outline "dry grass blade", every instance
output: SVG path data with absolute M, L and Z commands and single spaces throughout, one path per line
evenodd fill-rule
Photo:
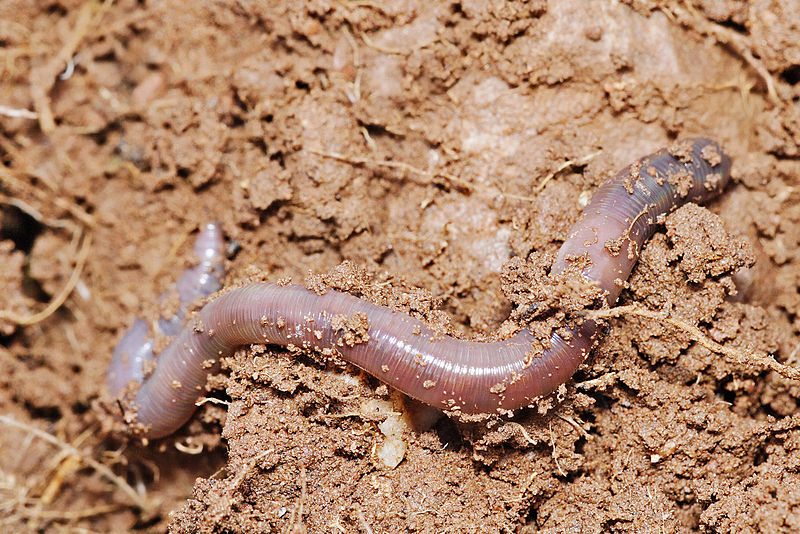
M 81 458 L 82 461 L 108 480 L 121 490 L 130 500 L 133 504 L 142 510 L 148 510 L 148 504 L 144 497 L 138 493 L 124 480 L 113 472 L 110 468 L 103 464 L 86 455 L 74 447 L 62 441 L 50 434 L 32 426 L 5 415 L 0 415 L 0 423 L 22 430 L 40 439 L 57 447 L 68 454 Z
M 24 196 L 23 192 L 28 195 L 35 197 L 44 205 L 54 205 L 67 211 L 84 224 L 89 227 L 94 227 L 95 223 L 93 216 L 89 214 L 78 205 L 70 202 L 60 196 L 58 191 L 55 192 L 53 184 L 48 184 L 53 191 L 49 192 L 45 191 L 29 183 L 31 176 L 18 177 L 14 174 L 23 174 L 0 165 L 0 183 L 8 187 L 10 193 L 13 193 L 15 197 Z M 47 181 L 38 176 L 32 176 L 46 183 Z
M 71 522 L 107 514 L 120 510 L 123 506 L 116 504 L 108 504 L 74 511 L 62 510 L 31 510 L 23 508 L 21 513 L 26 516 L 34 519 L 47 520 L 55 520 Z
M 11 311 L 4 310 L 0 310 L 0 320 L 5 320 L 20 325 L 25 326 L 35 324 L 42 321 L 51 315 L 62 306 L 75 287 L 79 279 L 88 257 L 91 243 L 91 235 L 84 235 L 81 240 L 82 241 L 76 258 L 76 264 L 69 278 L 62 289 L 48 304 L 43 310 L 34 314 L 25 316 Z

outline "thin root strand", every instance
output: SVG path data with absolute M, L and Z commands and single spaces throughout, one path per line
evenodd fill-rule
M 635 304 L 588 312 L 586 316 L 592 319 L 617 318 L 625 316 L 633 316 L 653 319 L 663 324 L 667 324 L 690 335 L 693 340 L 711 352 L 726 356 L 736 363 L 754 366 L 762 366 L 777 373 L 783 377 L 791 380 L 800 381 L 800 369 L 780 363 L 768 354 L 758 354 L 724 346 L 714 341 L 706 335 L 698 328 L 683 320 L 650 310 Z

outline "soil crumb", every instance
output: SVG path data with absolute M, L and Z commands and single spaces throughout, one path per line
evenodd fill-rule
M 798 532 L 800 523 L 800 384 L 712 353 L 688 334 L 656 320 L 630 316 L 604 321 L 604 337 L 573 379 L 537 406 L 508 416 L 461 422 L 418 405 L 334 358 L 264 346 L 244 347 L 225 362 L 193 419 L 174 436 L 146 444 L 100 430 L 115 402 L 101 409 L 106 371 L 113 347 L 136 316 L 152 322 L 171 302 L 158 302 L 190 259 L 193 234 L 205 221 L 220 221 L 231 244 L 226 288 L 252 280 L 305 282 L 313 291 L 341 290 L 422 319 L 444 334 L 479 340 L 503 338 L 527 323 L 546 340 L 552 326 L 598 303 L 578 277 L 548 278 L 552 258 L 597 185 L 647 153 L 694 135 L 716 139 L 733 160 L 733 184 L 708 207 L 687 206 L 673 213 L 647 245 L 619 300 L 688 322 L 719 344 L 800 366 L 800 27 L 800 8 L 790 0 L 644 0 L 312 2 L 21 2 L 0 2 L 0 413 L 24 424 L 0 430 L 0 448 L 21 453 L 0 455 L 0 530 L 10 532 L 126 532 L 715 533 Z M 363 342 L 368 324 L 356 316 L 343 322 L 350 343 Z M 98 472 L 87 458 L 109 467 L 117 479 Z

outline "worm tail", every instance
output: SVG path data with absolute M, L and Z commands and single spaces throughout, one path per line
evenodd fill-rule
M 193 251 L 198 261 L 197 265 L 184 271 L 176 284 L 180 305 L 174 316 L 167 318 L 160 317 L 156 325 L 160 334 L 171 337 L 177 335 L 183 326 L 188 307 L 199 299 L 207 297 L 220 289 L 224 272 L 224 263 L 223 252 L 224 242 L 221 225 L 215 221 L 204 225 L 200 230 L 195 242 Z M 137 317 L 129 331 L 125 333 L 113 351 L 112 358 L 107 374 L 107 381 L 109 392 L 116 397 L 131 382 L 142 383 L 145 378 L 145 368 L 156 359 L 153 352 L 154 341 L 144 320 Z

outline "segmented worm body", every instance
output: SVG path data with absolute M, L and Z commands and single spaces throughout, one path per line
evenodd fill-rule
M 321 295 L 300 286 L 259 283 L 231 290 L 204 306 L 191 326 L 184 327 L 160 356 L 154 373 L 145 379 L 136 395 L 137 421 L 148 428 L 150 438 L 171 434 L 192 415 L 209 373 L 214 371 L 220 358 L 232 354 L 237 347 L 255 342 L 333 352 L 408 395 L 433 406 L 469 413 L 485 413 L 519 408 L 552 391 L 569 379 L 592 348 L 597 327 L 593 321 L 583 321 L 551 334 L 551 346 L 542 353 L 533 353 L 534 334 L 524 329 L 508 340 L 493 342 L 471 342 L 437 334 L 422 321 L 332 289 Z M 581 261 L 583 275 L 604 291 L 609 304 L 614 304 L 637 259 L 642 246 L 666 214 L 688 201 L 703 201 L 721 192 L 729 178 L 730 161 L 715 143 L 706 139 L 691 139 L 645 157 L 625 169 L 598 189 L 561 247 L 551 271 L 555 274 L 563 272 L 572 261 Z M 348 336 L 347 321 L 355 316 L 366 320 L 368 329 L 365 337 Z
M 183 327 L 188 307 L 193 303 L 212 294 L 220 289 L 224 270 L 223 246 L 224 242 L 220 223 L 207 223 L 201 228 L 194 245 L 193 252 L 198 262 L 195 266 L 184 271 L 175 286 L 180 303 L 176 312 L 171 318 L 159 318 L 156 327 L 161 335 L 171 337 L 177 335 Z M 107 374 L 107 382 L 110 393 L 116 396 L 132 381 L 142 383 L 145 377 L 145 371 L 151 362 L 155 362 L 154 347 L 154 339 L 150 336 L 147 323 L 142 319 L 136 319 L 132 326 L 115 347 Z M 161 297 L 167 299 L 169 292 Z

